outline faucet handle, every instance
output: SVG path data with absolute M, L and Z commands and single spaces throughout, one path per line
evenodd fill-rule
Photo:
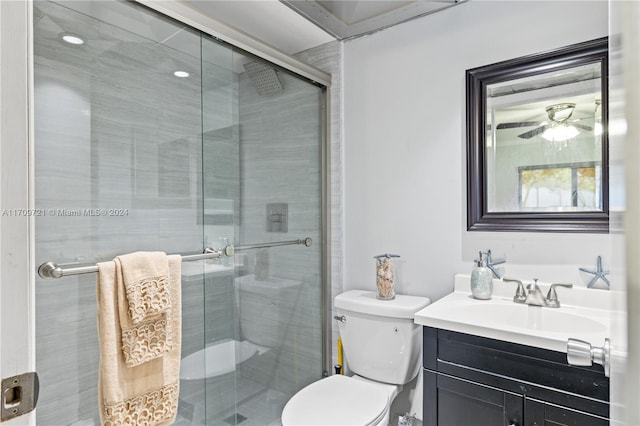
M 514 282 L 518 285 L 515 296 L 514 295 L 513 301 L 516 303 L 523 303 L 526 299 L 526 294 L 522 281 L 520 280 L 508 278 L 504 277 L 506 278 L 501 279 L 505 282 Z
M 556 308 L 560 307 L 560 303 L 555 288 L 558 287 L 572 288 L 574 284 L 568 283 L 553 283 L 550 287 L 546 297 L 547 306 Z

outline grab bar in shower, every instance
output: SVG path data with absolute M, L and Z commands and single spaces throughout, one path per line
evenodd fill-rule
M 311 247 L 312 239 L 308 237 L 303 239 L 241 246 L 235 247 L 229 245 L 222 249 L 218 249 L 206 248 L 202 254 L 186 255 L 182 256 L 182 261 L 193 261 L 217 258 L 225 256 L 233 256 L 235 251 L 258 248 L 262 248 L 287 245 L 303 244 L 307 247 Z M 44 279 L 54 279 L 61 278 L 65 276 L 94 273 L 98 272 L 98 265 L 93 265 L 69 267 L 66 265 L 60 265 L 52 261 L 43 263 L 39 266 L 37 271 L 39 276 Z

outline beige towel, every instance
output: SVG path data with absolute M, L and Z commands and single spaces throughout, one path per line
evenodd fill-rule
M 150 317 L 165 313 L 171 306 L 168 285 L 168 263 L 166 254 L 162 252 L 137 252 L 116 257 L 120 261 L 122 268 L 122 277 L 124 282 L 129 309 L 129 314 L 133 324 L 138 324 L 146 320 Z
M 178 404 L 181 339 L 181 288 L 180 284 L 181 264 L 181 255 L 170 255 L 168 259 L 168 290 L 171 308 L 159 316 L 166 321 L 166 331 L 170 331 L 172 342 L 170 350 L 157 357 L 134 367 L 128 367 L 125 361 L 122 330 L 127 330 L 134 326 L 129 316 L 129 308 L 119 260 L 99 263 L 97 292 L 98 306 L 98 330 L 101 356 L 99 368 L 99 404 L 100 414 L 103 425 L 130 425 L 134 426 L 153 425 L 170 425 L 175 419 Z M 153 336 L 147 336 L 146 346 L 153 348 L 157 341 Z M 152 334 L 156 331 L 153 326 L 146 330 Z
M 122 348 L 126 365 L 131 368 L 160 356 L 172 349 L 174 339 L 170 323 L 171 317 L 167 314 L 171 308 L 171 302 L 169 282 L 169 268 L 167 255 L 162 252 L 136 252 L 130 254 L 119 256 L 114 259 L 116 267 L 116 274 L 120 276 L 124 286 L 124 294 L 126 298 L 121 306 L 128 307 L 128 319 L 122 310 L 120 321 L 122 335 Z

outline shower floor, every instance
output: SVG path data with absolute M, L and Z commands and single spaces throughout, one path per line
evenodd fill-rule
M 284 407 L 290 396 L 281 392 L 270 389 L 267 389 L 262 392 L 254 396 L 242 403 L 238 405 L 237 412 L 247 418 L 238 425 L 245 426 L 281 426 L 281 414 Z
M 182 426 L 193 425 L 222 426 L 281 426 L 281 413 L 290 395 L 266 387 L 250 380 L 237 377 L 235 384 L 236 398 L 237 404 L 215 414 L 214 419 L 210 413 L 206 413 L 204 393 L 204 388 L 200 392 L 183 395 L 181 390 L 181 399 L 178 411 L 178 416 L 174 425 Z

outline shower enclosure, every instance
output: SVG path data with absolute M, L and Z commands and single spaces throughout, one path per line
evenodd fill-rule
M 237 247 L 233 256 L 182 263 L 182 362 L 177 423 L 181 425 L 279 425 L 282 407 L 297 390 L 323 376 L 323 162 L 325 114 L 325 88 L 135 3 L 114 1 L 68 2 L 35 1 L 33 6 L 34 34 L 35 208 L 42 213 L 35 218 L 35 263 L 52 261 L 69 268 L 111 259 L 118 255 L 140 250 L 187 254 L 201 253 L 206 248 Z M 36 280 L 36 363 L 41 385 L 37 414 L 38 424 L 99 425 L 97 408 L 97 370 L 99 357 L 96 324 L 95 273 Z M 313 245 L 279 243 L 311 238 Z

